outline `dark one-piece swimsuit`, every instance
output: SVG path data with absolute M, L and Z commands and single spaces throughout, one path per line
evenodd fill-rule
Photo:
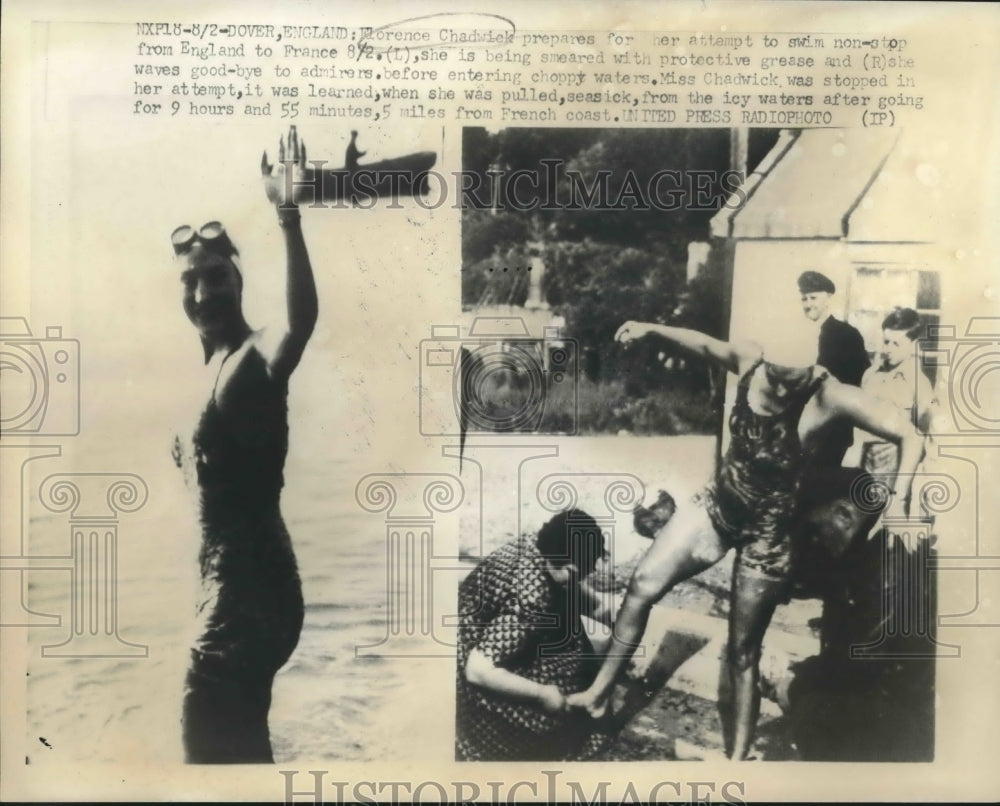
M 192 647 L 183 703 L 183 732 L 186 760 L 191 763 L 269 763 L 272 757 L 267 719 L 274 675 L 289 658 L 298 641 L 303 619 L 301 585 L 290 538 L 280 513 L 279 502 L 287 444 L 286 387 L 270 378 L 262 356 L 251 344 L 241 361 L 229 383 L 225 412 L 221 411 L 213 395 L 202 413 L 193 437 L 194 456 L 185 458 L 193 462 L 196 473 L 201 531 L 200 555 L 201 591 L 197 608 L 198 636 Z
M 805 389 L 792 394 L 784 411 L 769 415 L 758 414 L 751 409 L 748 400 L 750 378 L 763 361 L 759 360 L 739 379 L 737 397 L 729 418 L 730 444 L 714 478 L 701 494 L 713 527 L 727 545 L 737 548 L 739 563 L 774 580 L 786 580 L 791 566 L 791 527 L 804 460 L 804 453 L 798 434 L 799 421 L 804 407 L 828 376 L 826 370 L 819 369 Z

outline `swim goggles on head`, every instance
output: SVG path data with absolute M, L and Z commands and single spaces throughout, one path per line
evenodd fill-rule
M 238 255 L 238 251 L 230 240 L 222 224 L 217 221 L 212 221 L 203 225 L 197 230 L 188 225 L 183 225 L 176 228 L 171 235 L 171 241 L 176 255 L 181 255 L 190 251 L 196 242 L 200 243 L 207 249 L 227 258 Z

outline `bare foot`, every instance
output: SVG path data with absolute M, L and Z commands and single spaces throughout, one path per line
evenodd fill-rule
M 726 762 L 730 761 L 721 748 L 706 747 L 687 740 L 682 738 L 676 738 L 674 744 L 674 752 L 676 760 L 685 761 L 705 761 Z

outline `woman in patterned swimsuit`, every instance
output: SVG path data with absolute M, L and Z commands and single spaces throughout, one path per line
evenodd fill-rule
M 197 493 L 201 532 L 201 593 L 198 603 L 198 636 L 192 648 L 182 708 L 184 752 L 188 763 L 269 763 L 273 761 L 267 721 L 274 675 L 295 649 L 304 617 L 301 586 L 292 545 L 279 509 L 287 442 L 287 384 L 317 321 L 316 289 L 296 207 L 286 197 L 284 170 L 302 170 L 305 154 L 293 127 L 287 140 L 292 161 L 273 172 L 264 160 L 262 167 L 267 198 L 276 205 L 287 248 L 288 267 L 287 328 L 252 331 L 241 312 L 242 281 L 238 254 L 221 225 L 214 221 L 198 230 L 180 226 L 172 236 L 184 291 L 184 310 L 199 334 L 204 349 L 206 369 L 205 403 L 190 436 L 175 438 L 173 457 Z M 284 159 L 284 140 L 279 150 Z
M 895 480 L 893 506 L 896 515 L 905 515 L 913 473 L 921 453 L 921 441 L 898 411 L 829 376 L 823 369 L 814 365 L 816 344 L 791 343 L 768 349 L 763 356 L 758 346 L 724 342 L 691 330 L 630 321 L 620 327 L 615 338 L 625 345 L 650 334 L 663 338 L 738 375 L 738 394 L 730 416 L 731 443 L 711 482 L 663 527 L 634 573 L 615 625 L 613 642 L 598 676 L 588 691 L 569 697 L 569 705 L 587 709 L 594 717 L 604 713 L 616 679 L 641 638 L 652 606 L 675 585 L 717 563 L 731 547 L 737 550 L 730 597 L 728 645 L 720 688 L 720 711 L 727 754 L 734 759 L 744 759 L 749 751 L 759 708 L 758 667 L 763 636 L 777 604 L 785 594 L 790 562 L 790 531 L 799 482 L 812 436 L 832 418 L 841 417 L 864 429 L 901 445 L 901 463 Z

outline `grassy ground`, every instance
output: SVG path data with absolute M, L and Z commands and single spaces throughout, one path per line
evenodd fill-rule
M 546 434 L 569 433 L 592 435 L 626 433 L 643 436 L 671 436 L 687 434 L 711 434 L 719 429 L 719 410 L 711 404 L 708 393 L 679 384 L 673 387 L 636 394 L 622 381 L 591 381 L 582 376 L 574 382 L 549 382 L 543 400 L 533 399 L 539 390 L 518 387 L 517 381 L 489 379 L 494 388 L 482 388 L 478 390 L 484 415 L 478 421 L 504 422 L 524 411 L 541 411 L 541 419 L 528 418 L 524 429 Z

